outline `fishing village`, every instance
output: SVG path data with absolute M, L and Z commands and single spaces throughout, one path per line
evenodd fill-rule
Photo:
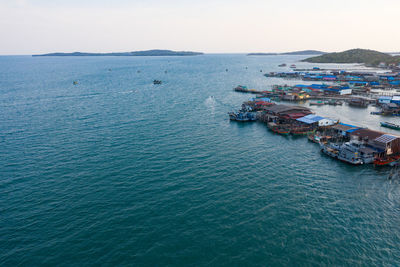
M 281 85 L 274 85 L 266 90 L 249 89 L 245 86 L 239 85 L 233 89 L 238 92 L 255 94 L 255 97 L 243 103 L 239 111 L 228 113 L 230 120 L 241 122 L 252 122 L 257 121 L 266 124 L 269 130 L 277 134 L 307 137 L 309 141 L 320 146 L 321 152 L 332 158 L 354 165 L 371 164 L 375 166 L 400 166 L 400 135 L 392 134 L 342 122 L 337 118 L 331 118 L 319 116 L 303 104 L 307 103 L 311 106 L 331 105 L 336 106 L 347 105 L 364 109 L 370 105 L 375 106 L 377 111 L 369 113 L 370 115 L 391 116 L 400 116 L 400 73 L 395 71 L 389 72 L 354 72 L 339 70 L 323 70 L 316 67 L 305 72 L 300 72 L 296 70 L 292 72 L 273 72 L 263 75 L 267 78 L 300 79 L 308 82 L 312 80 L 313 84 Z M 380 122 L 380 126 L 400 130 L 400 125 L 389 122 Z M 281 104 L 282 100 L 289 103 Z M 287 66 L 282 64 L 278 67 Z M 291 68 L 295 68 L 294 63 Z

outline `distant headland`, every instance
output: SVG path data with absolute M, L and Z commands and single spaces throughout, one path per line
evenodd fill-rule
M 389 54 L 367 49 L 353 49 L 345 51 L 338 53 L 330 53 L 318 56 L 312 57 L 303 60 L 301 60 L 305 62 L 316 63 L 363 63 L 367 65 L 376 66 L 383 64 L 387 65 L 394 64 L 396 65 L 400 63 L 400 56 L 393 56 Z
M 101 53 L 87 53 L 83 52 L 63 53 L 59 52 L 55 53 L 42 54 L 36 55 L 31 55 L 35 57 L 38 56 L 191 56 L 200 55 L 204 54 L 201 52 L 183 51 L 161 50 L 147 50 L 145 51 L 123 52 Z
M 315 50 L 301 50 L 303 51 L 299 51 L 280 53 L 250 53 L 246 55 L 251 56 L 263 56 L 280 55 L 317 55 L 326 54 L 326 52 L 319 51 Z

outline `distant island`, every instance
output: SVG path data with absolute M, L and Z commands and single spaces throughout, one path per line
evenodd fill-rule
M 337 53 L 330 53 L 318 56 L 312 57 L 303 60 L 301 60 L 305 62 L 316 63 L 361 63 L 372 66 L 377 66 L 382 63 L 386 65 L 392 64 L 396 64 L 396 65 L 400 63 L 400 56 L 394 56 L 384 53 L 372 50 L 364 49 L 352 49 L 343 52 Z
M 303 51 L 299 51 L 280 53 L 250 53 L 246 55 L 251 56 L 263 56 L 280 55 L 317 55 L 326 54 L 326 52 L 319 51 L 315 50 L 301 50 Z
M 102 53 L 86 53 L 82 52 L 64 53 L 56 52 L 58 53 L 52 53 L 36 55 L 31 55 L 35 57 L 38 56 L 191 56 L 200 55 L 204 54 L 200 52 L 182 51 L 160 50 L 147 50 L 145 51 L 124 52 Z

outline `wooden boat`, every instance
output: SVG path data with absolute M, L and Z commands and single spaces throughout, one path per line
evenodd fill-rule
M 326 104 L 322 101 L 312 101 L 308 104 L 311 106 L 312 105 L 316 105 L 320 106 Z
M 344 103 L 338 100 L 330 99 L 332 100 L 328 100 L 327 99 L 326 104 L 330 105 L 334 105 L 334 106 L 338 105 L 342 105 Z
M 284 63 L 283 63 L 277 66 L 281 67 L 285 67 L 288 66 Z
M 376 166 L 382 166 L 389 165 L 396 161 L 396 159 L 392 157 L 389 157 L 385 158 L 376 158 L 373 163 L 375 167 Z
M 278 127 L 271 130 L 273 131 L 273 132 L 284 135 L 288 135 L 290 134 L 290 130 L 284 128 L 280 128 Z
M 293 135 L 309 135 L 313 133 L 314 131 L 315 130 L 305 129 L 291 129 L 290 132 Z
M 360 107 L 364 108 L 368 107 L 369 102 L 363 99 L 355 98 L 354 98 L 349 101 L 349 106 Z
M 162 81 L 160 80 L 155 80 L 154 79 L 153 84 L 156 85 L 162 84 Z
M 307 135 L 308 139 L 308 140 L 314 143 L 321 144 L 327 144 L 328 142 L 332 137 L 330 136 L 321 136 L 313 133 L 313 132 Z
M 380 122 L 381 126 L 383 127 L 392 128 L 390 129 L 400 130 L 400 125 L 388 122 Z
M 267 124 L 267 127 L 272 131 L 275 133 L 281 134 L 284 135 L 288 135 L 290 134 L 290 130 L 287 128 L 277 124 L 273 122 L 271 122 Z

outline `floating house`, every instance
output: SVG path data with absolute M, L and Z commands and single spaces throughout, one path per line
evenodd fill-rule
M 360 127 L 348 124 L 340 123 L 339 123 L 333 126 L 332 125 L 332 129 L 339 133 L 340 135 L 345 136 L 349 136 L 347 135 L 356 130 L 362 129 Z
M 335 125 L 333 124 L 337 123 L 337 121 L 319 116 L 312 114 L 310 114 L 303 117 L 296 119 L 296 120 L 305 124 L 319 126 L 319 127 Z
M 397 136 L 388 134 L 384 134 L 374 139 L 371 143 L 371 145 L 379 149 L 385 153 L 385 155 L 399 154 L 400 152 L 400 136 Z
M 377 131 L 365 128 L 360 128 L 352 131 L 349 131 L 348 134 L 349 137 L 354 140 L 365 141 L 369 142 L 383 135 L 384 133 Z

